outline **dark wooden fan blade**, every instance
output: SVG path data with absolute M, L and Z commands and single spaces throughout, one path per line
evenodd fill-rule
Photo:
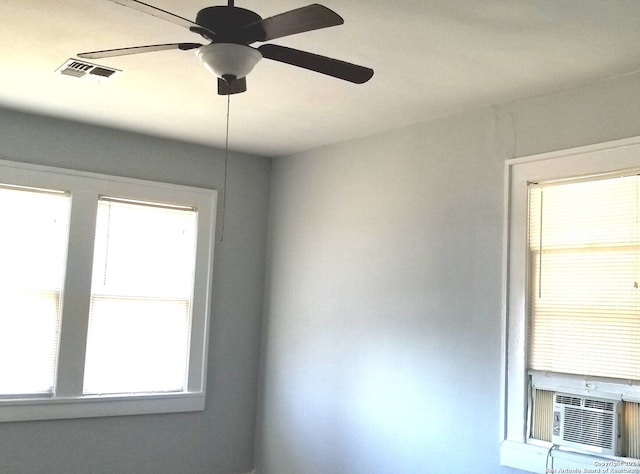
M 372 69 L 331 58 L 307 52 L 272 44 L 266 44 L 257 48 L 265 58 L 289 64 L 331 76 L 357 84 L 361 84 L 367 81 L 373 76 L 374 72 Z
M 233 80 L 230 83 L 218 77 L 218 95 L 230 95 L 245 92 L 247 89 L 246 78 L 245 77 Z
M 209 39 L 213 39 L 216 33 L 192 21 L 148 4 L 135 0 L 109 0 L 120 5 L 134 9 L 153 16 L 189 29 L 199 34 L 205 35 Z
M 312 4 L 307 6 L 282 13 L 245 26 L 239 30 L 239 36 L 244 42 L 249 43 L 257 41 L 266 41 L 290 35 L 343 24 L 344 20 L 336 13 L 328 8 L 318 4 Z
M 95 59 L 128 55 L 151 52 L 176 49 L 183 50 L 188 50 L 197 48 L 203 45 L 196 43 L 173 43 L 171 44 L 163 44 L 142 46 L 122 48 L 98 51 L 88 52 L 78 54 L 79 58 Z

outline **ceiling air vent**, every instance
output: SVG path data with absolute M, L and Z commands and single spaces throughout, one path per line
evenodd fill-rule
M 69 59 L 56 70 L 57 73 L 74 77 L 102 81 L 108 79 L 121 72 L 120 70 L 94 64 L 88 62 L 75 59 Z

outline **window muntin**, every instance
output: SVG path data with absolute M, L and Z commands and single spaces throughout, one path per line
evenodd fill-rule
M 70 196 L 63 192 L 0 185 L 0 220 L 3 230 L 0 235 L 0 395 L 45 394 L 52 393 L 54 388 L 56 363 L 61 312 L 61 293 L 64 280 L 70 205 Z

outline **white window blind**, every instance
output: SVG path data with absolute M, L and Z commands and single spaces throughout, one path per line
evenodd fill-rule
M 89 325 L 83 390 L 85 394 L 183 391 L 185 387 L 187 376 L 196 249 L 197 211 L 193 209 L 147 203 L 127 201 L 103 197 L 99 199 L 97 215 Z
M 0 394 L 11 395 L 52 393 L 54 385 L 61 313 L 61 291 L 64 279 L 69 225 L 70 197 L 67 193 L 0 185 L 0 221 L 2 228 L 0 235 Z
M 528 367 L 535 370 L 633 380 L 640 380 L 640 315 L 638 302 L 640 277 L 639 270 L 640 243 L 639 198 L 640 179 L 638 175 L 542 185 L 531 185 L 529 189 L 529 232 L 528 236 L 529 258 L 528 272 L 529 336 Z

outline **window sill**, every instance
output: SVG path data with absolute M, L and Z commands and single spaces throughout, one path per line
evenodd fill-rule
M 0 422 L 7 422 L 41 420 L 99 417 L 183 412 L 200 411 L 204 410 L 205 396 L 204 392 L 193 392 L 189 393 L 151 394 L 127 396 L 115 395 L 84 396 L 75 398 L 47 398 L 13 399 L 0 401 Z
M 550 443 L 544 443 L 545 446 L 506 440 L 500 446 L 500 459 L 501 465 L 519 469 L 525 471 L 539 473 L 561 472 L 560 469 L 567 469 L 567 472 L 591 472 L 596 473 L 603 472 L 640 472 L 640 459 L 633 458 L 609 457 L 595 455 L 564 449 L 553 449 L 549 455 Z M 577 471 L 568 471 L 575 468 Z M 550 469 L 553 464 L 553 470 Z

